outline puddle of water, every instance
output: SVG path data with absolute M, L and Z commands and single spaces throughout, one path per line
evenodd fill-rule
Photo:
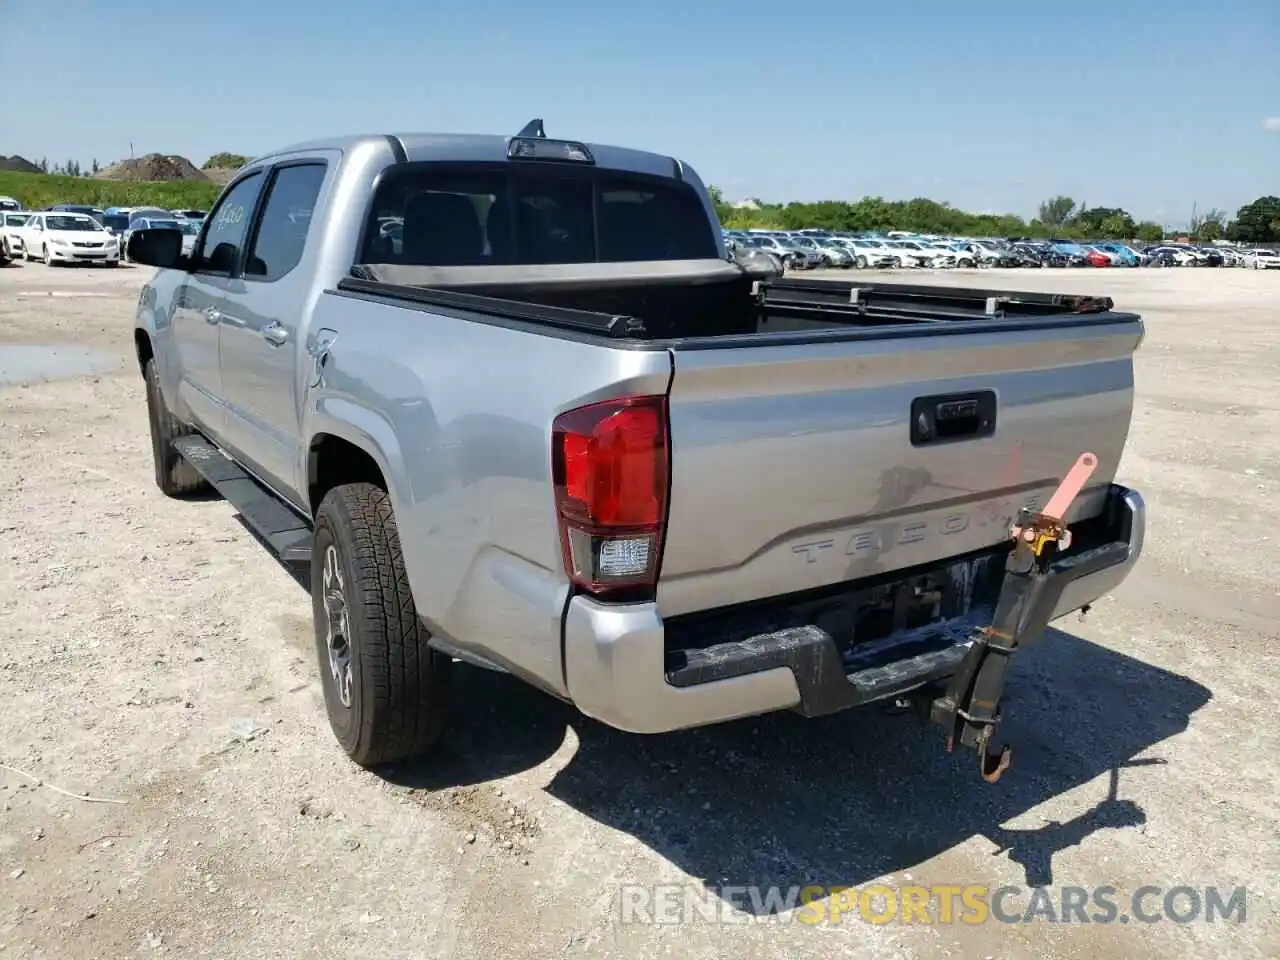
M 10 344 L 0 346 L 0 384 L 13 384 L 25 382 L 84 376 L 109 369 L 113 364 L 112 358 L 104 353 L 92 349 L 67 345 L 19 345 Z

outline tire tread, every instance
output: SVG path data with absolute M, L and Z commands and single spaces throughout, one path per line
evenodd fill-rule
M 362 704 L 359 730 L 352 759 L 365 767 L 408 759 L 429 751 L 441 737 L 446 713 L 444 675 L 449 662 L 428 645 L 430 634 L 418 616 L 408 580 L 398 531 L 388 494 L 373 483 L 354 483 L 335 487 L 323 500 L 319 512 L 345 527 L 346 537 L 334 536 L 341 552 L 348 538 L 352 555 L 347 568 L 356 571 L 356 582 L 348 588 L 348 614 L 357 617 L 355 654 L 359 659 L 359 681 Z

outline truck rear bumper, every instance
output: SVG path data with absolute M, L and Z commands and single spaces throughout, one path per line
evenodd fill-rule
M 664 624 L 653 603 L 611 605 L 576 596 L 570 603 L 564 622 L 566 682 L 571 699 L 582 712 L 618 729 L 640 733 L 666 732 L 789 709 L 814 717 L 894 696 L 950 677 L 968 649 L 973 629 L 982 623 L 962 617 L 923 628 L 901 631 L 842 653 L 832 635 L 816 624 L 790 626 L 671 655 L 667 648 Z M 1145 533 L 1145 504 L 1138 491 L 1112 484 L 1102 517 L 1094 523 L 1088 541 L 1053 563 L 1051 589 L 1056 592 L 1055 619 L 1086 606 L 1118 587 L 1139 561 Z

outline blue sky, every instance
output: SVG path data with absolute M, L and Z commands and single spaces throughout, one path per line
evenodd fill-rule
M 366 5 L 325 0 L 220 0 L 216 4 L 127 0 L 67 0 L 58 4 L 0 0 L 0 153 L 104 163 L 152 151 L 184 154 L 198 164 L 220 149 L 255 154 L 301 139 L 338 133 L 412 131 L 515 133 L 532 116 L 544 116 L 549 135 L 653 149 L 682 157 L 732 199 L 805 200 L 927 196 L 969 209 L 1033 213 L 1039 201 L 1057 192 L 1172 224 L 1185 222 L 1193 205 L 1234 209 L 1260 195 L 1280 193 L 1280 0 L 1176 0 L 1169 2 L 1026 0 L 892 0 L 888 3 L 626 0 L 604 3 L 498 0 L 384 0 Z

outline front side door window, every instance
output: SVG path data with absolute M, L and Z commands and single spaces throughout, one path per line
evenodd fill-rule
M 230 276 L 238 267 L 252 217 L 262 185 L 263 177 L 259 171 L 244 178 L 229 191 L 211 214 L 204 234 L 194 252 L 194 272 L 219 276 Z

